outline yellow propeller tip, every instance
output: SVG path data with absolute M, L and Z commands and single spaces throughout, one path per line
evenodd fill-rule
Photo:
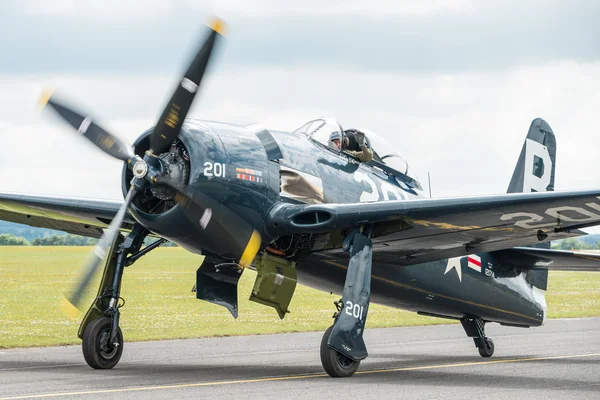
M 223 36 L 225 36 L 226 30 L 226 25 L 225 23 L 222 19 L 216 18 L 208 25 L 214 31 L 218 33 Z
M 80 313 L 78 309 L 67 299 L 63 297 L 60 303 L 60 309 L 63 314 L 68 317 L 73 318 L 77 317 Z
M 261 236 L 258 231 L 254 230 L 242 255 L 240 259 L 239 264 L 243 267 L 249 266 L 252 262 L 257 254 L 261 244 Z
M 38 105 L 40 109 L 43 109 L 49 101 L 51 97 L 52 93 L 52 91 L 47 89 L 43 91 L 38 101 Z

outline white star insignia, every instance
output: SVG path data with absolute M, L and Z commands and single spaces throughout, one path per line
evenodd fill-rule
M 454 257 L 456 258 L 452 258 L 448 259 L 447 265 L 444 274 L 445 276 L 450 270 L 455 269 L 457 273 L 460 282 L 462 282 L 462 274 L 461 263 L 460 261 L 462 257 Z

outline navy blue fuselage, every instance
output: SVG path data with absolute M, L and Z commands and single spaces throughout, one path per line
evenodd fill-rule
M 238 125 L 187 120 L 179 137 L 189 153 L 190 163 L 189 185 L 217 200 L 220 205 L 240 215 L 262 234 L 261 251 L 283 239 L 270 236 L 264 221 L 270 209 L 281 202 L 296 203 L 351 203 L 422 198 L 426 196 L 420 187 L 391 175 L 374 164 L 361 163 L 350 155 L 336 152 L 300 133 L 270 131 L 283 157 L 277 160 L 269 160 L 263 143 L 252 129 Z M 512 276 L 501 277 L 494 253 L 484 253 L 411 265 L 404 262 L 406 241 L 396 240 L 392 234 L 373 237 L 373 257 L 371 299 L 377 303 L 431 315 L 455 318 L 477 316 L 485 320 L 514 325 L 540 326 L 545 318 L 544 292 L 533 285 L 527 272 L 519 272 Z M 305 241 L 289 239 L 290 246 L 299 246 L 295 251 L 286 253 L 297 262 L 297 272 L 300 283 L 328 292 L 342 293 L 349 254 L 342 250 L 335 234 L 318 236 L 307 236 Z M 132 215 L 147 228 L 193 252 L 206 254 L 226 260 L 230 257 L 226 244 L 202 230 L 182 207 L 176 206 L 161 214 L 145 213 L 133 204 Z M 136 143 L 136 152 L 143 150 L 150 132 L 146 132 Z M 124 189 L 128 186 L 124 171 Z

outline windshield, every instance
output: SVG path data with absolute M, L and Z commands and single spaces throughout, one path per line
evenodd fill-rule
M 380 156 L 382 162 L 389 166 L 397 171 L 401 172 L 406 175 L 408 175 L 408 164 L 401 156 L 393 154 L 388 155 Z

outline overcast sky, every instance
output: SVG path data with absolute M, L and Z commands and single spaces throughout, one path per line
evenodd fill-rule
M 338 119 L 344 128 L 362 127 L 377 133 L 393 144 L 424 181 L 430 170 L 434 197 L 498 193 L 505 192 L 531 120 L 543 116 L 555 131 L 558 144 L 556 190 L 600 187 L 600 130 L 596 122 L 600 101 L 600 1 L 526 1 L 440 0 L 427 2 L 358 0 L 285 2 L 273 0 L 248 1 L 136 0 L 1 0 L 0 9 L 0 191 L 120 199 L 120 165 L 59 124 L 49 112 L 37 113 L 36 102 L 42 89 L 49 87 L 129 142 L 155 123 L 192 53 L 204 38 L 204 23 L 216 13 L 228 22 L 228 32 L 189 116 L 244 124 L 258 122 L 269 128 L 290 131 L 315 117 L 328 116 Z

